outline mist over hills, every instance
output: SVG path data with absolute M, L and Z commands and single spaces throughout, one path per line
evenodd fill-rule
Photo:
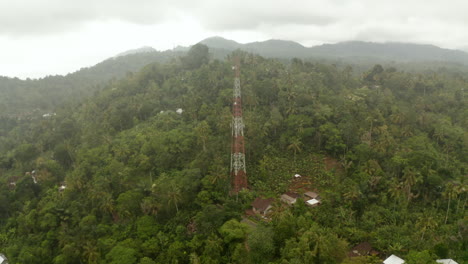
M 124 52 L 114 57 L 105 60 L 93 66 L 82 68 L 75 72 L 63 76 L 61 75 L 49 76 L 39 79 L 30 79 L 22 80 L 17 78 L 5 77 L 0 75 L 0 117 L 11 116 L 15 118 L 26 116 L 31 116 L 32 113 L 39 115 L 67 102 L 78 102 L 82 99 L 92 95 L 101 89 L 102 85 L 112 80 L 117 80 L 125 77 L 128 73 L 139 71 L 142 67 L 155 62 L 164 63 L 185 53 L 173 51 L 168 51 L 160 52 L 148 47 L 144 49 L 140 49 Z
M 141 53 L 145 53 L 154 52 L 158 50 L 148 46 L 144 46 L 136 49 L 132 49 L 124 52 L 122 52 L 113 57 L 115 58 L 123 56 L 135 54 Z
M 443 49 L 433 45 L 429 45 L 402 43 L 375 43 L 359 41 L 351 41 L 332 44 L 327 44 L 311 47 L 306 47 L 296 42 L 276 39 L 242 44 L 235 41 L 219 37 L 211 37 L 198 42 L 208 46 L 213 58 L 222 60 L 233 51 L 239 49 L 269 58 L 278 58 L 286 61 L 294 58 L 343 65 L 351 65 L 356 73 L 364 72 L 375 64 L 379 63 L 385 66 L 398 66 L 401 70 L 417 69 L 421 71 L 429 69 L 435 70 L 441 67 L 450 67 L 459 71 L 466 71 L 468 67 L 468 53 L 458 50 Z M 4 77 L 0 76 L 0 111 L 2 116 L 12 114 L 16 116 L 20 113 L 29 113 L 35 109 L 39 112 L 50 111 L 55 107 L 64 103 L 72 101 L 78 102 L 82 98 L 87 97 L 100 90 L 101 85 L 113 79 L 123 78 L 127 73 L 139 71 L 143 67 L 152 63 L 163 63 L 184 55 L 191 48 L 179 46 L 171 50 L 160 52 L 151 47 L 144 47 L 125 51 L 91 67 L 86 67 L 64 76 L 49 76 L 44 78 L 21 80 L 17 78 Z
M 336 59 L 340 58 L 346 60 L 361 58 L 380 60 L 404 62 L 439 62 L 458 63 L 468 65 L 468 53 L 458 50 L 444 49 L 433 45 L 389 42 L 387 43 L 378 43 L 359 41 L 353 41 L 341 42 L 334 44 L 326 44 L 310 47 L 306 47 L 294 41 L 276 40 L 270 40 L 243 44 L 230 40 L 219 37 L 210 37 L 199 42 L 211 48 L 220 49 L 231 51 L 236 49 L 240 49 L 267 57 L 284 58 L 290 58 L 294 57 L 303 58 L 313 58 Z

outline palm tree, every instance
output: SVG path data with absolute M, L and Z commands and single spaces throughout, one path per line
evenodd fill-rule
M 290 146 L 289 144 L 287 148 L 288 150 L 292 150 L 294 154 L 294 164 L 296 164 L 296 156 L 297 152 L 301 152 L 302 150 L 301 148 L 302 144 L 301 140 L 297 137 L 293 137 L 290 142 Z
M 389 246 L 390 253 L 391 252 L 401 252 L 403 249 L 404 248 L 403 245 L 398 242 L 395 242 L 395 243 Z
M 451 200 L 456 197 L 456 189 L 454 184 L 452 183 L 454 182 L 448 182 L 445 187 L 445 191 L 443 192 L 443 196 L 446 198 L 448 198 L 448 201 L 446 213 L 444 224 L 446 224 L 448 219 L 448 215 L 449 213 Z
M 152 197 L 147 197 L 149 198 L 144 198 L 140 204 L 140 206 L 142 210 L 143 213 L 147 215 L 156 215 L 158 211 L 159 205 L 157 201 Z
M 170 187 L 167 192 L 166 195 L 168 199 L 168 205 L 174 204 L 173 205 L 175 206 L 177 214 L 178 212 L 178 203 L 180 202 L 181 198 L 181 191 L 179 187 L 173 183 L 171 183 Z
M 419 174 L 414 171 L 414 169 L 408 167 L 404 169 L 404 173 L 403 177 L 404 179 L 403 184 L 404 190 L 405 190 L 408 202 L 414 197 L 416 196 L 412 194 L 411 189 L 416 183 L 420 181 L 420 179 Z
M 390 116 L 390 120 L 395 124 L 399 125 L 401 127 L 404 122 L 406 121 L 406 116 L 405 114 L 401 112 L 396 112 L 398 113 L 395 113 Z
M 402 183 L 397 181 L 398 180 L 394 180 L 390 185 L 388 192 L 391 198 L 393 198 L 395 202 L 395 205 L 400 200 L 403 195 L 403 185 Z
M 211 129 L 209 125 L 206 121 L 201 121 L 195 128 L 195 130 L 197 134 L 199 142 L 202 144 L 202 148 L 205 153 L 207 150 L 206 146 L 206 142 L 208 141 L 209 136 L 211 133 Z
M 433 137 L 436 138 L 437 142 L 437 144 L 438 144 L 445 139 L 446 134 L 443 127 L 441 128 L 436 128 L 435 133 L 434 131 Z
M 288 108 L 286 109 L 286 113 L 289 115 L 296 114 L 297 112 L 296 103 L 294 102 L 292 102 L 288 104 Z
M 88 241 L 84 247 L 82 248 L 84 249 L 83 254 L 86 260 L 86 263 L 95 264 L 97 264 L 99 259 L 100 259 L 100 255 L 98 251 L 97 245 Z
M 362 195 L 362 194 L 358 186 L 356 185 L 352 187 L 350 187 L 349 191 L 343 194 L 343 197 L 349 200 L 355 201 L 359 199 Z
M 417 228 L 418 226 L 422 232 L 421 237 L 421 242 L 424 238 L 425 232 L 428 230 L 432 230 L 437 227 L 437 222 L 432 216 L 428 216 L 422 215 L 423 216 L 419 217 L 418 221 L 416 224 Z
M 100 208 L 103 211 L 111 214 L 113 218 L 114 221 L 117 221 L 119 217 L 118 216 L 115 209 L 115 202 L 111 195 L 108 193 L 103 193 L 103 195 L 101 199 Z
M 289 206 L 282 202 L 276 201 L 273 205 L 274 210 L 271 211 L 270 216 L 273 221 L 280 221 L 284 219 L 290 219 L 293 217 L 291 211 L 289 210 Z
M 466 197 L 467 185 L 463 183 L 459 183 L 455 186 L 455 190 L 457 194 L 458 200 L 457 199 L 456 212 L 454 213 L 458 214 L 458 211 L 461 199 L 465 193 L 465 197 Z M 464 210 L 465 205 L 463 205 L 462 210 L 463 212 Z M 466 203 L 466 198 L 465 199 L 465 203 Z
M 347 174 L 349 169 L 352 167 L 353 163 L 353 161 L 348 161 L 346 160 L 346 156 L 342 156 L 340 160 L 341 165 L 344 169 L 346 174 Z

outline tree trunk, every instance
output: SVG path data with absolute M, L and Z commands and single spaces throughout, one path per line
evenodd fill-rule
M 449 210 L 450 208 L 451 197 L 449 194 L 449 199 L 447 208 L 445 220 L 444 224 L 446 224 L 448 219 Z
M 455 214 L 458 214 L 459 204 L 460 206 L 460 200 L 461 200 L 459 196 L 457 200 L 456 210 Z

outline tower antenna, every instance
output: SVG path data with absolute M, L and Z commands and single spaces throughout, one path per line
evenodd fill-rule
M 245 127 L 243 120 L 241 95 L 240 76 L 240 60 L 238 56 L 234 57 L 235 65 L 234 67 L 235 71 L 234 86 L 233 95 L 232 118 L 232 134 L 231 157 L 231 172 L 232 188 L 231 192 L 237 194 L 239 191 L 248 187 L 247 180 L 245 157 L 244 126 Z

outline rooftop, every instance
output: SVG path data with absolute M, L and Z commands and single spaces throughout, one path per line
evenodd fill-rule
M 348 254 L 349 257 L 353 257 L 371 255 L 378 255 L 379 253 L 378 251 L 374 250 L 369 242 L 363 242 L 359 244 L 355 246 L 354 246 Z
M 294 192 L 287 192 L 284 194 L 292 198 L 296 198 L 300 197 L 300 195 Z
M 457 262 L 451 259 L 439 259 L 435 261 L 438 263 L 447 264 L 458 264 Z
M 306 202 L 307 204 L 312 206 L 315 205 L 316 205 L 320 203 L 320 201 L 316 199 L 313 199 L 309 200 Z
M 393 255 L 392 255 L 382 262 L 385 264 L 404 264 L 405 261 L 397 256 Z
M 260 197 L 257 197 L 252 204 L 252 205 L 255 209 L 260 211 L 264 211 L 272 204 L 274 200 L 273 198 L 269 198 L 265 199 Z
M 313 199 L 317 198 L 319 196 L 318 193 L 310 191 L 308 191 L 304 193 L 304 195 L 309 197 Z
M 294 198 L 290 196 L 287 194 L 282 194 L 281 196 L 281 200 L 289 204 L 294 204 L 296 202 L 296 198 Z

